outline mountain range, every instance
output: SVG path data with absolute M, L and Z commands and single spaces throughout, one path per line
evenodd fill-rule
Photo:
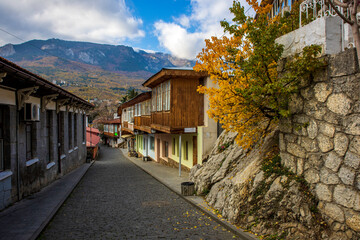
M 18 45 L 8 44 L 0 48 L 0 56 L 1 56 L 43 77 L 48 80 L 55 82 L 68 90 L 73 92 L 81 97 L 88 99 L 96 98 L 101 99 L 120 99 L 123 94 L 130 88 L 142 90 L 141 83 L 146 79 L 164 67 L 194 67 L 195 61 L 175 57 L 169 54 L 157 52 L 148 52 L 141 50 L 136 50 L 130 46 L 100 44 L 85 42 L 68 41 L 57 39 L 49 39 L 47 40 L 32 40 Z

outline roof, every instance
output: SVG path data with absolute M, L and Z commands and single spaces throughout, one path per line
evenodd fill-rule
M 36 92 L 36 96 L 37 95 L 43 96 L 53 94 L 59 94 L 58 99 L 63 99 L 70 98 L 71 100 L 90 108 L 94 108 L 94 105 L 53 83 L 27 70 L 4 58 L 0 56 L 0 72 L 6 72 L 7 76 L 3 78 L 2 86 L 8 87 L 12 89 L 18 89 L 20 85 L 22 89 L 23 88 L 36 86 L 39 86 L 39 88 Z
M 98 123 L 105 124 L 117 124 L 115 123 L 119 124 L 121 123 L 121 119 L 119 118 L 115 119 L 101 120 L 98 121 Z
M 98 129 L 97 128 L 87 127 L 86 126 L 86 130 L 87 132 L 96 133 L 100 133 Z
M 86 138 L 86 146 L 89 147 L 93 147 L 97 145 L 100 141 L 100 137 L 98 131 L 97 133 L 92 131 L 88 131 L 89 127 L 87 127 Z M 94 129 L 93 127 L 92 130 Z
M 179 77 L 189 78 L 194 77 L 205 77 L 209 75 L 205 72 L 197 72 L 195 71 L 191 68 L 185 67 L 181 67 L 183 68 L 163 68 L 158 72 L 145 81 L 142 85 L 146 87 L 148 87 L 152 88 L 165 81 L 172 78 Z
M 126 108 L 141 102 L 151 99 L 151 91 L 149 91 L 140 94 L 126 102 L 119 105 L 118 109 L 118 113 L 120 116 L 121 112 L 119 114 L 119 109 L 121 109 Z

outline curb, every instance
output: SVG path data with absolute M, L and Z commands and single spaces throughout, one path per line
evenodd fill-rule
M 224 220 L 219 219 L 217 216 L 205 208 L 190 199 L 190 197 L 184 196 L 180 193 L 175 190 L 155 176 L 149 171 L 143 168 L 139 165 L 134 162 L 131 158 L 127 156 L 120 150 L 121 153 L 132 163 L 140 169 L 151 176 L 155 179 L 160 183 L 179 196 L 195 207 L 203 212 L 210 217 L 215 221 L 232 232 L 233 233 L 239 236 L 241 239 L 246 240 L 257 240 L 259 239 L 249 233 L 245 232 Z
M 51 212 L 46 218 L 43 222 L 36 230 L 29 239 L 32 240 L 34 240 L 38 238 L 38 237 L 44 229 L 49 223 L 60 208 L 79 183 L 88 170 L 93 164 L 96 161 L 92 160 L 87 167 L 86 165 L 82 171 L 73 184 L 69 189 L 63 196 L 62 198 Z M 78 170 L 81 171 L 79 169 L 75 169 L 74 171 Z M 68 175 L 66 175 L 62 177 L 66 177 Z

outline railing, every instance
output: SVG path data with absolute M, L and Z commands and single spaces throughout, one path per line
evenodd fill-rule
M 338 15 L 334 8 L 328 3 L 323 0 L 305 0 L 300 4 L 299 13 L 299 26 L 301 27 L 304 20 L 303 15 L 305 15 L 305 20 L 313 20 L 327 16 L 336 16 Z M 354 43 L 352 42 L 351 35 L 349 38 L 350 25 L 343 20 L 341 25 L 342 31 L 342 51 L 347 47 L 344 46 L 350 47 L 354 47 Z M 337 10 L 343 15 L 348 18 L 350 15 L 349 9 L 345 9 L 339 6 L 336 6 Z M 341 1 L 343 0 L 338 0 Z
M 151 113 L 151 123 L 154 124 L 165 126 L 170 126 L 170 113 L 168 112 L 155 112 Z

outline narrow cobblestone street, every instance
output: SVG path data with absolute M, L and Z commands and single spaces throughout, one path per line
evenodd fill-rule
M 234 234 L 223 227 L 173 192 L 125 158 L 119 150 L 102 146 L 99 158 L 89 170 L 70 196 L 38 239 L 159 239 L 239 239 Z

